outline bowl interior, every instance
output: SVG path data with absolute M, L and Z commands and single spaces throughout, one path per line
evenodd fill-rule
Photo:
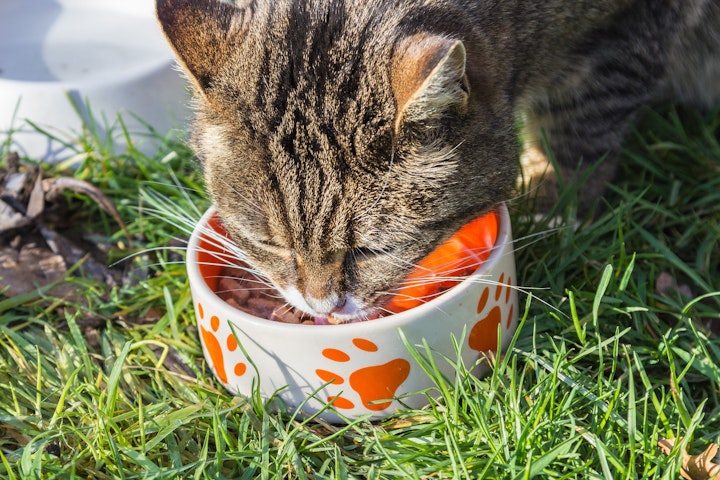
M 421 261 L 405 280 L 405 285 L 390 301 L 385 307 L 392 313 L 397 313 L 411 309 L 429 301 L 455 286 L 480 268 L 490 255 L 497 241 L 499 228 L 499 217 L 497 211 L 492 211 L 468 223 Z

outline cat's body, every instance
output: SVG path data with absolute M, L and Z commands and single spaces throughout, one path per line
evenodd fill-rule
M 543 127 L 566 176 L 583 160 L 587 166 L 609 152 L 608 160 L 595 174 L 597 188 L 586 191 L 586 199 L 593 199 L 610 175 L 629 121 L 640 106 L 672 93 L 707 104 L 720 96 L 720 5 L 717 0 L 557 0 L 534 2 L 527 0 L 466 1 L 462 0 L 249 0 L 238 8 L 208 0 L 158 0 L 158 18 L 196 90 L 197 114 L 191 141 L 201 160 L 209 193 L 228 230 L 249 261 L 275 284 L 290 303 L 314 315 L 332 314 L 345 319 L 366 315 L 379 308 L 415 264 L 464 223 L 510 197 L 516 180 L 519 148 L 516 129 L 518 114 L 526 118 L 526 141 L 537 142 Z

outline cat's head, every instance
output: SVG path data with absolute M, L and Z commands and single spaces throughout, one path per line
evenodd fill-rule
M 508 197 L 515 177 L 516 149 L 510 105 L 487 83 L 481 68 L 473 68 L 473 51 L 457 36 L 437 34 L 418 21 L 404 22 L 410 14 L 396 5 L 392 12 L 375 2 L 311 1 L 254 1 L 241 8 L 211 0 L 158 0 L 157 9 L 162 28 L 194 88 L 197 113 L 191 141 L 202 163 L 207 189 L 230 235 L 254 267 L 268 278 L 293 305 L 313 315 L 329 315 L 346 319 L 371 314 L 385 302 L 416 263 L 465 223 Z

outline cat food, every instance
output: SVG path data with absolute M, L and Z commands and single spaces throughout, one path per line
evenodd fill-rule
M 374 318 L 405 311 L 427 302 L 455 286 L 468 276 L 475 272 L 488 257 L 496 241 L 498 229 L 497 213 L 491 212 L 467 224 L 420 263 L 406 279 L 404 287 L 384 307 L 385 312 Z M 219 271 L 215 293 L 233 307 L 255 316 L 285 323 L 314 325 L 344 323 L 339 319 L 310 316 L 287 304 L 279 292 L 260 280 L 242 264 L 235 267 L 224 267 Z
M 225 266 L 220 271 L 215 293 L 226 302 L 233 307 L 255 316 L 285 323 L 300 324 L 315 324 L 316 320 L 295 308 L 288 305 L 283 299 L 279 292 L 263 283 L 252 273 L 247 269 L 240 267 L 231 267 Z

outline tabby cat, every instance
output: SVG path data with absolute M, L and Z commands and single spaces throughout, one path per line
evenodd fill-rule
M 525 140 L 532 147 L 545 131 L 565 177 L 603 158 L 582 201 L 588 207 L 611 176 L 628 123 L 643 104 L 671 95 L 707 106 L 720 95 L 720 1 L 709 0 L 240 0 L 236 6 L 214 0 L 157 0 L 157 13 L 161 27 L 195 90 L 196 114 L 191 141 L 202 165 L 208 191 L 230 235 L 250 264 L 272 282 L 291 305 L 317 316 L 331 315 L 346 320 L 364 317 L 379 309 L 414 265 L 463 224 L 512 196 L 518 172 L 518 119 L 523 119 Z

